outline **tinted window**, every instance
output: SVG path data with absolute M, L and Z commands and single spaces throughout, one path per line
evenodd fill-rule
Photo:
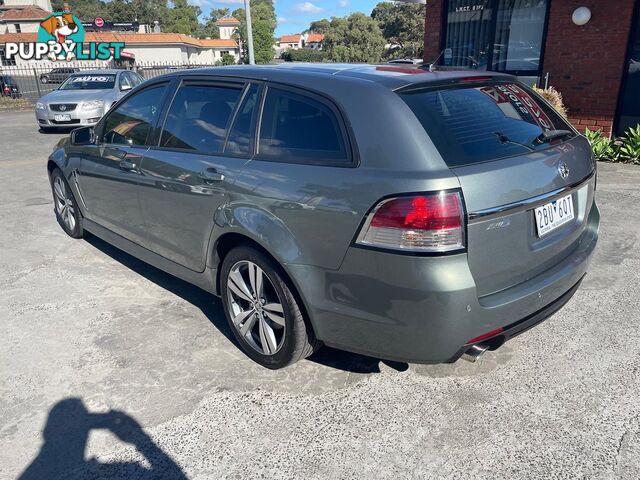
M 257 102 L 258 92 L 258 86 L 252 84 L 249 89 L 237 114 L 229 135 L 225 148 L 225 153 L 239 154 L 244 155 L 249 154 L 251 150 L 252 137 L 251 133 L 252 117 Z
M 103 141 L 107 143 L 129 145 L 145 145 L 149 134 L 153 127 L 160 109 L 164 86 L 156 86 L 137 93 L 120 105 L 108 115 L 103 132 Z
M 260 130 L 260 138 L 259 149 L 260 155 L 286 161 L 297 161 L 301 162 L 312 161 L 346 162 L 348 158 L 341 130 L 335 114 L 331 108 L 322 102 L 306 96 L 287 91 L 269 87 L 266 97 Z
M 476 69 L 502 71 L 538 72 L 548 1 L 544 0 L 486 0 L 474 2 L 467 0 L 448 0 L 448 4 L 445 47 L 439 60 L 440 64 L 446 66 L 459 66 Z
M 549 148 L 550 143 L 542 143 L 534 141 L 546 130 L 571 130 L 567 123 L 553 110 L 543 103 L 538 101 L 520 85 L 512 84 L 497 84 L 481 86 L 420 91 L 400 94 L 412 110 L 449 166 L 458 166 L 486 161 L 513 155 L 530 153 L 532 149 L 540 149 Z
M 170 148 L 193 150 L 212 153 L 221 152 L 226 134 L 227 126 L 241 94 L 241 89 L 232 87 L 197 85 L 185 85 L 179 89 L 168 112 L 163 131 L 160 146 Z

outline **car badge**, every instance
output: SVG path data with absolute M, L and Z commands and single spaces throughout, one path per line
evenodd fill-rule
M 60 111 L 65 111 L 66 109 L 66 105 L 61 105 L 59 108 Z
M 558 171 L 561 178 L 564 179 L 568 178 L 570 171 L 567 165 L 564 161 L 561 161 L 558 166 Z

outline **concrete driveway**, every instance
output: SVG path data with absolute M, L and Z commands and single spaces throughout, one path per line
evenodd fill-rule
M 328 349 L 283 371 L 271 372 L 252 363 L 231 342 L 219 302 L 200 290 L 148 266 L 94 238 L 77 241 L 65 236 L 55 221 L 45 167 L 47 155 L 62 134 L 38 134 L 32 112 L 0 114 L 0 466 L 0 478 L 187 478 L 191 479 L 246 478 L 638 478 L 640 470 L 640 207 L 640 168 L 600 164 L 597 194 L 602 213 L 601 239 L 591 271 L 573 300 L 551 319 L 473 365 L 467 363 L 439 366 L 397 364 Z

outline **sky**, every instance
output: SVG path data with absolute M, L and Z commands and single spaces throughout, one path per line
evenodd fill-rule
M 308 28 L 311 21 L 338 16 L 344 16 L 354 12 L 359 11 L 370 14 L 375 5 L 382 0 L 274 0 L 278 23 L 275 34 L 276 38 L 286 34 L 299 33 Z M 228 8 L 232 11 L 238 8 L 243 8 L 243 0 L 191 0 L 191 3 L 200 5 L 203 12 L 203 17 L 207 16 L 210 8 Z

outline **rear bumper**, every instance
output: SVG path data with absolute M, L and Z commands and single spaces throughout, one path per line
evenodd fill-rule
M 502 331 L 496 334 L 484 338 L 480 341 L 467 343 L 460 348 L 457 353 L 446 362 L 452 363 L 458 360 L 469 347 L 476 344 L 484 344 L 489 345 L 489 349 L 492 350 L 500 346 L 505 342 L 523 333 L 541 323 L 558 311 L 571 299 L 578 289 L 584 277 L 584 275 L 578 282 L 565 293 L 551 303 L 540 310 L 524 318 L 504 327 Z
M 318 338 L 329 346 L 387 359 L 415 363 L 438 363 L 455 361 L 469 345 L 468 341 L 498 328 L 504 328 L 504 340 L 517 335 L 546 319 L 562 307 L 574 294 L 586 272 L 597 242 L 600 212 L 594 202 L 585 229 L 566 258 L 548 270 L 520 284 L 492 295 L 478 298 L 476 286 L 468 265 L 466 254 L 438 257 L 404 256 L 358 248 L 350 248 L 339 270 L 327 270 L 312 266 L 286 265 L 301 294 Z

